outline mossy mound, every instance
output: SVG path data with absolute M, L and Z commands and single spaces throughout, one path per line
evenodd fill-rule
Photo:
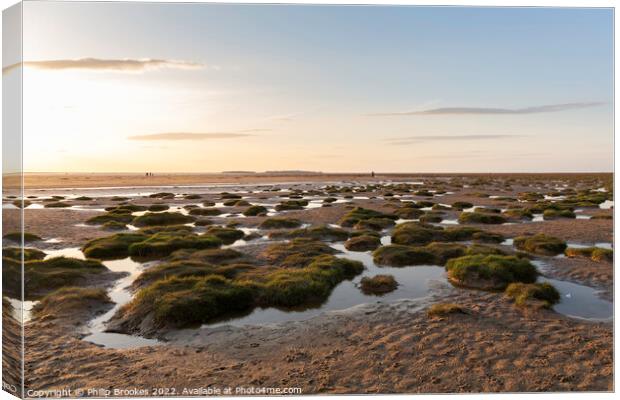
M 220 209 L 214 208 L 193 208 L 189 210 L 189 214 L 195 216 L 216 216 L 221 214 L 222 213 Z
M 363 293 L 369 295 L 382 295 L 393 291 L 397 289 L 398 284 L 395 278 L 391 275 L 376 275 L 372 277 L 365 277 L 361 279 L 360 283 L 360 287 Z
M 260 255 L 260 257 L 275 265 L 293 267 L 303 267 L 309 264 L 317 256 L 337 253 L 334 249 L 322 242 L 305 238 L 294 239 L 287 243 L 278 243 L 268 246 Z
M 433 263 L 439 265 L 443 265 L 450 259 L 460 257 L 466 254 L 468 248 L 462 244 L 448 243 L 437 242 L 433 242 L 423 247 L 424 250 L 434 255 Z
M 153 329 L 168 328 L 180 328 L 204 323 L 251 310 L 255 307 L 282 307 L 286 308 L 317 305 L 325 301 L 335 286 L 343 280 L 352 278 L 362 272 L 364 266 L 359 262 L 343 259 L 328 255 L 323 255 L 315 259 L 305 267 L 295 268 L 264 269 L 262 274 L 240 274 L 240 278 L 230 279 L 216 275 L 178 277 L 174 276 L 156 281 L 140 290 L 132 302 L 122 308 L 116 318 L 116 326 L 123 331 L 139 331 L 143 321 L 151 316 L 154 324 Z
M 62 257 L 57 257 L 44 260 L 34 260 L 24 262 L 25 290 L 25 297 L 29 299 L 46 294 L 61 287 L 74 285 L 85 282 L 89 276 L 100 274 L 109 270 L 105 266 L 98 261 L 89 259 L 84 260 Z M 3 258 L 3 290 L 13 297 L 19 297 L 22 279 L 20 262 L 10 258 Z
M 22 241 L 22 233 L 20 232 L 11 232 L 4 235 L 3 234 L 3 239 L 9 240 L 14 242 L 19 243 Z M 29 243 L 43 240 L 41 237 L 35 234 L 25 232 L 24 231 L 23 236 L 24 243 Z
M 93 311 L 102 311 L 107 308 L 112 307 L 113 303 L 107 294 L 105 289 L 99 288 L 63 287 L 44 296 L 32 309 L 33 315 L 38 318 L 54 319 L 61 317 L 75 319 L 81 316 L 91 317 Z
M 86 257 L 104 260 L 122 259 L 129 256 L 129 248 L 132 244 L 141 242 L 148 239 L 149 235 L 138 233 L 120 233 L 102 238 L 92 240 L 88 242 L 82 247 L 82 251 Z
M 44 252 L 37 249 L 31 248 L 6 247 L 2 249 L 2 258 L 10 258 L 19 261 L 22 259 L 22 252 L 23 254 L 24 261 L 40 260 L 44 259 L 46 255 Z
M 530 307 L 551 308 L 552 306 L 560 301 L 560 294 L 550 283 L 511 283 L 506 289 L 505 293 L 509 298 L 513 299 L 516 305 L 522 307 Z
M 443 242 L 456 241 L 473 240 L 475 234 L 478 240 L 483 241 L 491 238 L 495 239 L 495 236 L 476 228 L 470 227 L 451 227 L 445 228 L 417 222 L 408 222 L 398 225 L 394 230 L 392 236 L 392 243 L 406 245 L 425 245 L 432 242 Z
M 249 207 L 243 212 L 243 215 L 248 216 L 255 216 L 266 215 L 268 211 L 266 207 L 258 205 L 254 205 Z
M 426 212 L 419 218 L 420 222 L 425 223 L 438 223 L 442 221 L 443 219 L 443 214 L 439 212 Z
M 185 249 L 176 251 L 170 256 L 170 260 L 175 261 L 182 261 L 186 260 L 197 261 L 204 263 L 215 264 L 219 265 L 237 262 L 237 264 L 244 254 L 229 248 L 227 249 L 214 248 L 214 249 L 197 250 L 191 249 Z
M 394 211 L 394 214 L 403 219 L 419 219 L 425 212 L 417 208 L 407 207 L 402 207 Z
M 114 221 L 105 222 L 102 226 L 103 229 L 110 231 L 117 231 L 126 230 L 127 228 L 126 224 L 125 224 L 121 222 Z
M 279 217 L 271 217 L 273 218 L 268 218 L 263 221 L 259 226 L 260 229 L 291 229 L 296 228 L 302 225 L 302 222 L 296 219 L 291 218 Z
M 148 211 L 154 212 L 158 212 L 168 210 L 170 207 L 168 205 L 164 204 L 154 204 L 148 207 Z
M 348 239 L 350 235 L 348 231 L 340 228 L 336 228 L 324 225 L 314 227 L 297 229 L 286 231 L 276 231 L 269 234 L 269 238 L 306 238 L 314 240 L 331 241 L 344 241 Z
M 569 248 L 571 247 L 565 249 L 565 255 L 568 257 L 586 257 L 598 262 L 603 261 L 613 262 L 613 250 L 595 247 L 579 248 Z
M 71 207 L 71 204 L 64 202 L 51 202 L 44 205 L 45 208 L 64 208 Z
M 440 318 L 441 317 L 446 317 L 450 315 L 461 314 L 469 314 L 465 307 L 452 303 L 437 303 L 429 307 L 427 311 L 427 316 L 431 318 L 436 317 Z
M 507 255 L 504 251 L 495 247 L 485 245 L 477 244 L 473 244 L 468 246 L 466 250 L 464 255 L 480 255 L 478 254 L 488 255 L 492 254 L 499 255 Z
M 162 232 L 154 234 L 142 241 L 130 244 L 128 250 L 130 256 L 142 258 L 163 257 L 168 255 L 179 249 L 202 249 L 215 248 L 221 246 L 222 242 L 219 238 L 208 234 L 202 235 L 198 235 L 181 231 L 174 231 L 170 232 Z
M 244 200 L 236 200 L 238 201 L 234 201 L 234 203 L 230 204 L 231 201 L 224 203 L 224 205 L 229 206 L 240 207 L 247 206 L 251 206 L 251 205 L 248 201 Z
M 340 219 L 339 224 L 344 227 L 353 227 L 358 223 L 363 220 L 368 220 L 372 218 L 382 218 L 394 220 L 398 219 L 397 215 L 387 214 L 373 210 L 360 207 L 355 207 Z
M 191 260 L 173 261 L 155 266 L 143 272 L 135 281 L 133 287 L 143 287 L 159 280 L 174 278 L 198 277 L 213 275 L 218 275 L 228 279 L 232 279 L 244 272 L 249 271 L 257 267 L 249 264 L 238 264 L 214 265 L 192 259 Z
M 515 282 L 532 283 L 536 280 L 538 273 L 535 266 L 531 264 L 528 260 L 512 256 L 490 255 L 472 255 L 452 259 L 447 262 L 446 267 L 449 280 L 457 285 L 462 286 L 486 290 L 503 290 L 509 284 Z
M 394 220 L 389 218 L 379 218 L 375 217 L 369 219 L 361 220 L 355 224 L 354 229 L 359 230 L 364 230 L 368 229 L 369 230 L 380 231 L 386 229 L 395 225 Z
M 507 222 L 506 218 L 500 215 L 494 213 L 480 212 L 462 212 L 459 216 L 458 220 L 460 224 L 461 223 L 487 224 L 501 224 Z
M 548 220 L 550 220 L 562 218 L 572 218 L 572 219 L 576 218 L 576 214 L 572 211 L 570 210 L 564 210 L 546 209 L 543 213 L 543 219 Z
M 373 259 L 376 264 L 397 267 L 421 265 L 433 265 L 435 262 L 435 255 L 431 252 L 423 248 L 419 248 L 401 245 L 387 245 L 379 248 L 373 252 Z
M 242 197 L 241 195 L 237 194 L 230 193 L 226 192 L 222 192 L 220 195 L 221 197 L 219 198 L 223 200 L 232 199 L 241 199 Z
M 113 209 L 106 213 L 89 218 L 86 222 L 86 224 L 93 225 L 102 225 L 108 223 L 117 223 L 125 225 L 132 222 L 134 218 L 131 214 L 132 211 L 124 209 Z
M 231 244 L 238 240 L 243 238 L 245 234 L 243 231 L 232 228 L 226 228 L 222 227 L 212 226 L 207 229 L 205 235 L 210 235 L 214 236 L 218 238 L 225 244 Z
M 148 197 L 152 198 L 165 199 L 171 199 L 175 197 L 174 193 L 166 192 L 158 192 L 160 193 L 155 193 L 148 196 Z
M 337 198 L 333 197 L 328 197 L 323 200 L 324 203 L 333 203 L 337 201 Z
M 184 198 L 188 200 L 194 200 L 201 199 L 202 197 L 201 195 L 195 194 L 189 194 L 184 196 Z
M 364 235 L 349 238 L 344 244 L 345 248 L 351 251 L 369 251 L 374 250 L 381 245 L 380 238 L 376 236 Z
M 194 219 L 196 218 L 178 213 L 169 212 L 153 213 L 148 212 L 143 215 L 133 218 L 132 224 L 138 227 L 156 226 L 173 225 L 190 223 L 196 220 Z
M 521 208 L 511 208 L 511 209 L 504 210 L 503 215 L 510 219 L 517 220 L 529 220 L 533 219 L 533 214 L 529 209 Z
M 567 247 L 565 242 L 555 237 L 541 234 L 530 236 L 523 236 L 515 237 L 513 243 L 517 249 L 540 255 L 552 256 L 563 253 Z
M 215 223 L 213 220 L 204 218 L 205 219 L 199 219 L 194 222 L 195 226 L 198 227 L 209 226 L 214 224 Z
M 456 210 L 462 210 L 471 208 L 475 205 L 473 203 L 461 201 L 457 201 L 452 204 L 452 208 Z
M 300 210 L 304 208 L 304 207 L 308 205 L 308 201 L 306 200 L 287 200 L 289 201 L 284 201 L 279 204 L 278 203 L 275 207 L 276 211 L 296 210 Z

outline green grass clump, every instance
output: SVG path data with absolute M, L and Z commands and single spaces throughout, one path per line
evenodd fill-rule
M 233 262 L 238 262 L 243 256 L 243 254 L 230 248 L 226 249 L 215 248 L 211 249 L 197 250 L 191 249 L 187 249 L 175 251 L 170 257 L 171 260 L 176 261 L 182 261 L 186 260 L 197 261 L 204 263 L 215 264 L 225 264 Z
M 315 258 L 306 268 L 291 268 L 279 269 L 267 274 L 260 290 L 259 304 L 263 306 L 294 307 L 319 304 L 327 299 L 333 288 L 339 283 L 347 279 L 351 279 L 362 272 L 364 268 L 362 262 L 340 258 L 330 255 L 325 255 Z
M 23 252 L 24 261 L 41 260 L 45 258 L 46 254 L 42 251 L 32 248 L 24 248 L 24 249 L 16 247 L 7 247 L 2 249 L 2 258 L 10 258 L 19 261 L 22 259 L 22 254 Z
M 399 219 L 396 215 L 388 214 L 373 210 L 360 207 L 356 207 L 340 218 L 339 225 L 346 227 L 353 227 L 359 222 L 363 220 L 367 220 L 373 218 L 385 218 L 393 220 Z
M 369 219 L 361 220 L 356 224 L 355 223 L 354 229 L 359 230 L 364 230 L 368 229 L 369 230 L 380 231 L 388 228 L 395 225 L 394 220 L 389 218 L 380 218 L 374 217 Z
M 361 279 L 360 283 L 360 287 L 363 293 L 368 295 L 372 294 L 375 295 L 382 295 L 393 291 L 397 289 L 398 283 L 392 275 L 376 275 L 373 277 L 365 277 Z
M 418 248 L 409 246 L 397 245 L 387 245 L 379 248 L 373 252 L 373 259 L 376 264 L 397 267 L 420 265 L 433 265 L 435 262 L 435 255 L 431 252 L 423 248 Z
M 94 200 L 93 198 L 86 196 L 81 196 L 77 197 L 73 200 L 82 201 L 90 201 Z
M 458 219 L 460 223 L 490 224 L 501 224 L 507 222 L 506 218 L 502 216 L 493 213 L 479 212 L 462 212 Z
M 565 242 L 555 237 L 541 234 L 530 236 L 523 236 L 515 237 L 513 243 L 517 249 L 540 255 L 552 256 L 563 253 L 567 247 Z
M 439 265 L 443 265 L 450 259 L 460 257 L 466 254 L 467 247 L 461 244 L 449 243 L 433 242 L 423 247 L 424 250 L 434 255 L 434 259 L 433 263 Z
M 45 204 L 44 208 L 64 208 L 71 207 L 71 204 L 64 202 L 60 202 L 60 201 L 58 202 L 52 202 Z
M 287 200 L 289 201 L 284 201 L 279 204 L 278 203 L 275 207 L 276 211 L 296 210 L 300 210 L 304 208 L 304 207 L 308 205 L 308 201 L 306 200 Z
M 452 303 L 437 303 L 428 308 L 427 312 L 427 316 L 432 318 L 435 317 L 445 317 L 449 315 L 458 314 L 469 314 L 469 312 L 462 306 Z
M 469 202 L 459 201 L 452 203 L 452 208 L 456 210 L 461 210 L 470 208 L 474 206 L 474 204 Z
M 215 248 L 220 246 L 223 242 L 219 238 L 208 234 L 202 235 L 198 235 L 181 231 L 175 231 L 171 232 L 163 232 L 157 233 L 142 241 L 130 244 L 128 249 L 129 255 L 136 257 L 148 258 L 153 257 L 161 257 L 166 256 L 179 249 L 200 249 Z
M 216 216 L 221 214 L 222 213 L 220 209 L 214 208 L 194 208 L 189 210 L 189 214 L 195 216 Z
M 55 257 L 44 260 L 33 260 L 24 262 L 24 271 L 25 297 L 29 299 L 49 293 L 51 291 L 61 287 L 74 285 L 85 281 L 90 276 L 102 273 L 109 270 L 98 261 L 89 259 L 84 260 L 62 257 Z M 9 258 L 3 258 L 3 290 L 7 293 L 14 297 L 22 296 L 19 292 L 22 280 L 21 265 L 19 261 Z
M 174 193 L 164 192 L 158 192 L 160 193 L 156 193 L 149 195 L 150 198 L 169 199 L 173 198 L 175 197 Z
M 232 244 L 237 240 L 242 239 L 245 235 L 243 231 L 232 228 L 227 228 L 221 227 L 213 226 L 208 228 L 205 234 L 214 236 L 218 238 L 225 244 Z
M 259 226 L 260 229 L 289 229 L 296 228 L 302 225 L 302 222 L 296 219 L 281 217 L 271 217 L 273 218 L 268 218 L 263 221 Z
M 489 232 L 483 231 L 479 231 L 481 232 L 475 232 L 472 236 L 472 240 L 477 242 L 492 243 L 502 243 L 505 239 L 503 235 L 496 233 Z
M 121 326 L 127 331 L 138 330 L 144 319 L 152 315 L 155 328 L 173 327 L 178 328 L 200 324 L 251 310 L 255 307 L 295 307 L 315 305 L 325 301 L 335 286 L 343 280 L 352 278 L 363 271 L 363 263 L 335 257 L 330 255 L 323 255 L 315 259 L 305 267 L 295 268 L 261 269 L 258 274 L 255 268 L 251 274 L 240 273 L 238 277 L 229 279 L 219 275 L 211 274 L 203 276 L 192 275 L 183 277 L 173 276 L 157 280 L 140 290 L 131 302 L 120 311 Z
M 303 267 L 307 265 L 315 258 L 322 255 L 337 253 L 334 249 L 322 242 L 305 238 L 298 238 L 286 243 L 277 243 L 269 246 L 259 255 L 264 259 L 278 266 Z
M 565 210 L 546 209 L 543 213 L 543 219 L 547 220 L 551 220 L 561 218 L 572 218 L 572 219 L 576 218 L 576 214 L 573 211 L 565 209 Z
M 613 215 L 609 214 L 596 214 L 591 216 L 591 219 L 607 220 L 611 220 L 613 219 Z
M 253 269 L 257 267 L 248 264 L 214 265 L 194 260 L 184 260 L 180 261 L 174 261 L 162 264 L 152 267 L 145 271 L 138 277 L 134 283 L 134 287 L 142 287 L 162 279 L 169 279 L 173 277 L 179 278 L 192 277 L 196 277 L 212 275 L 219 275 L 226 278 L 231 279 L 235 277 L 239 274 Z
M 168 205 L 164 204 L 154 204 L 148 207 L 148 211 L 154 212 L 158 212 L 168 210 L 170 207 Z
M 560 294 L 550 283 L 511 283 L 506 289 L 505 293 L 509 298 L 513 299 L 516 305 L 521 307 L 534 306 L 534 307 L 549 308 L 560 301 Z
M 449 280 L 459 285 L 475 288 L 489 290 L 502 290 L 509 284 L 513 282 L 533 283 L 536 279 L 538 275 L 536 268 L 527 260 L 513 256 L 491 255 L 472 255 L 452 259 L 447 262 L 446 267 Z
M 86 313 L 90 314 L 90 310 L 99 308 L 100 310 L 103 306 L 110 305 L 113 303 L 107 294 L 105 289 L 101 288 L 63 287 L 44 296 L 33 308 L 33 314 L 37 317 L 57 318 L 62 316 L 71 317 L 75 317 L 80 314 Z
M 250 204 L 248 201 L 244 200 L 229 200 L 223 203 L 224 206 L 233 207 L 250 206 Z
M 241 195 L 229 193 L 227 192 L 222 192 L 220 198 L 224 200 L 229 199 L 241 199 L 242 197 Z
M 328 197 L 323 200 L 324 203 L 332 203 L 337 201 L 337 198 L 333 197 Z
M 425 212 L 419 209 L 410 207 L 402 207 L 394 211 L 394 214 L 403 219 L 419 219 Z
M 3 234 L 3 239 L 6 239 L 15 242 L 21 242 L 22 238 L 22 233 L 20 232 L 11 232 L 4 235 Z M 27 243 L 44 240 L 41 237 L 35 234 L 24 232 L 23 235 L 24 242 Z
M 406 245 L 425 245 L 432 242 L 441 242 L 456 241 L 473 240 L 475 234 L 481 241 L 488 233 L 472 227 L 461 227 L 457 226 L 445 228 L 417 222 L 408 222 L 397 225 L 392 234 L 392 243 Z
M 471 244 L 466 250 L 464 255 L 480 255 L 478 254 L 488 255 L 492 254 L 499 255 L 506 255 L 506 253 L 500 249 L 490 246 L 478 244 Z
M 199 219 L 194 222 L 195 226 L 198 227 L 209 226 L 214 224 L 214 222 L 213 220 L 204 218 L 205 219 Z
M 122 259 L 129 256 L 129 249 L 130 245 L 146 240 L 149 236 L 139 233 L 120 233 L 102 238 L 92 240 L 88 242 L 82 247 L 82 251 L 86 257 L 104 260 Z
M 351 251 L 367 251 L 374 250 L 381 245 L 380 238 L 376 236 L 364 235 L 349 238 L 344 244 L 345 248 Z
M 131 214 L 131 211 L 125 210 L 114 210 L 106 213 L 89 218 L 86 222 L 86 224 L 93 225 L 103 225 L 107 223 L 117 223 L 125 225 L 132 222 L 134 218 Z
M 442 221 L 443 220 L 443 216 L 441 212 L 427 212 L 419 218 L 420 222 L 425 223 L 438 223 Z
M 533 219 L 533 215 L 531 211 L 529 209 L 521 208 L 512 208 L 504 211 L 503 213 L 507 218 L 515 220 L 529 220 Z
M 590 258 L 595 261 L 604 261 L 613 262 L 613 250 L 595 247 L 579 248 L 574 248 L 570 247 L 565 249 L 565 255 L 568 257 L 585 257 Z
M 315 240 L 330 241 L 344 241 L 348 239 L 350 235 L 348 231 L 340 228 L 336 228 L 324 225 L 314 227 L 297 229 L 288 231 L 281 231 L 271 232 L 269 236 L 271 238 L 306 238 Z
M 178 213 L 167 212 L 155 213 L 149 213 L 133 218 L 132 224 L 138 227 L 155 226 L 171 225 L 184 224 L 189 223 L 195 221 L 195 218 L 185 215 Z
M 202 197 L 201 195 L 195 194 L 189 194 L 184 196 L 184 198 L 188 200 L 194 200 L 201 199 Z
M 249 207 L 243 212 L 243 215 L 248 216 L 258 216 L 267 214 L 267 208 L 263 206 L 257 205 L 253 205 Z
M 103 229 L 110 231 L 115 231 L 126 230 L 127 228 L 126 224 L 125 224 L 121 222 L 114 221 L 105 222 L 102 226 Z

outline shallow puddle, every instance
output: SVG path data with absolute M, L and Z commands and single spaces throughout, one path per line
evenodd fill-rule
M 375 264 L 372 258 L 371 252 L 351 252 L 345 249 L 343 244 L 333 244 L 332 248 L 342 251 L 337 256 L 360 261 L 366 266 L 364 272 L 352 280 L 340 283 L 333 291 L 326 302 L 319 307 L 310 309 L 289 311 L 272 308 L 254 310 L 248 315 L 243 317 L 206 325 L 204 327 L 215 327 L 225 325 L 239 326 L 305 320 L 318 315 L 326 311 L 341 310 L 364 304 L 378 302 L 390 302 L 403 299 L 419 299 L 429 296 L 433 282 L 446 282 L 444 267 L 430 265 L 426 266 L 416 266 L 395 268 L 391 267 L 380 267 Z M 394 291 L 383 296 L 365 295 L 358 286 L 362 278 L 366 276 L 374 276 L 378 274 L 388 274 L 393 275 L 399 284 L 398 288 Z M 384 236 L 381 240 L 384 245 L 390 243 L 390 236 Z

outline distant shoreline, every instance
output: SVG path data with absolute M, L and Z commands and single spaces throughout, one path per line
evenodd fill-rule
M 24 173 L 24 187 L 28 189 L 62 188 L 111 187 L 127 186 L 134 187 L 184 185 L 219 184 L 265 184 L 295 182 L 323 182 L 349 180 L 368 182 L 389 180 L 402 181 L 413 179 L 466 176 L 471 177 L 520 177 L 543 176 L 547 178 L 559 177 L 613 176 L 613 172 L 535 173 L 383 173 L 377 172 L 373 178 L 370 172 L 364 173 L 247 173 L 240 174 L 224 173 L 156 173 L 152 176 L 146 176 L 140 173 Z M 8 189 L 15 189 L 20 187 L 21 176 L 13 174 L 3 174 L 3 188 Z

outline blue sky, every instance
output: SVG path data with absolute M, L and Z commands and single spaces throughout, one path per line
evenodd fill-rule
M 35 123 L 25 124 L 25 169 L 35 171 L 193 171 L 300 169 L 331 171 L 448 171 L 452 172 L 521 171 L 607 171 L 613 168 L 613 15 L 610 9 L 300 6 L 126 3 L 60 3 L 28 2 L 24 9 L 24 112 L 39 116 Z M 103 144 L 94 150 L 93 140 Z M 143 62 L 158 59 L 160 64 Z

